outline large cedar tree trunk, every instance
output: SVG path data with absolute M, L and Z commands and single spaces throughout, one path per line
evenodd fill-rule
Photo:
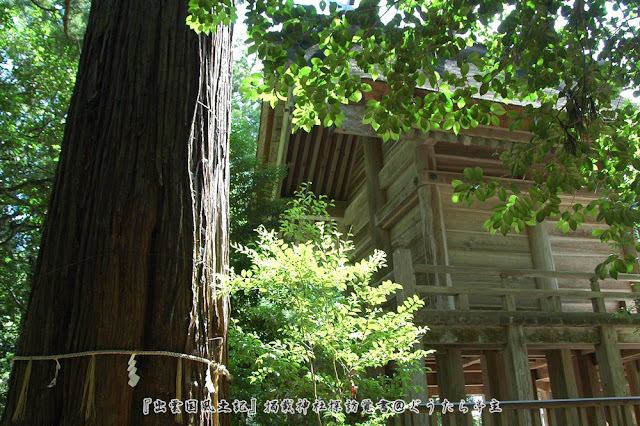
M 159 350 L 198 355 L 226 365 L 227 300 L 219 297 L 217 282 L 228 264 L 228 150 L 231 54 L 230 27 L 218 28 L 212 37 L 198 36 L 186 27 L 187 1 L 93 0 L 74 96 L 70 107 L 59 166 L 18 355 L 64 354 L 98 349 Z M 143 415 L 143 397 L 168 401 L 176 397 L 177 359 L 163 356 L 137 356 L 137 368 L 141 379 L 136 388 L 127 386 L 127 355 L 106 355 L 95 357 L 95 415 L 81 410 L 90 357 L 62 360 L 56 386 L 47 388 L 55 373 L 54 361 L 34 361 L 29 383 L 24 425 L 100 424 L 107 425 L 175 424 L 175 416 L 168 413 Z M 204 399 L 205 364 L 183 360 L 182 398 Z M 3 424 L 11 424 L 28 362 L 15 361 Z M 215 415 L 203 416 L 199 408 L 197 416 L 185 417 L 185 424 L 216 423 Z M 228 381 L 220 376 L 217 398 L 228 398 Z

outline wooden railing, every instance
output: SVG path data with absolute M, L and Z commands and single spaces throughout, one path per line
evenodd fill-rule
M 416 285 L 416 291 L 421 294 L 433 296 L 446 296 L 455 298 L 455 306 L 460 310 L 467 310 L 469 305 L 468 296 L 492 296 L 502 298 L 505 311 L 516 311 L 515 297 L 522 297 L 540 299 L 557 299 L 561 298 L 580 299 L 587 299 L 591 301 L 594 313 L 606 313 L 605 300 L 628 301 L 634 301 L 640 299 L 640 292 L 601 291 L 598 278 L 594 273 L 563 271 L 546 271 L 530 269 L 512 269 L 485 267 L 448 266 L 416 264 L 414 268 L 414 273 L 441 274 L 467 274 L 498 277 L 504 286 L 491 288 L 477 288 L 469 287 Z M 578 290 L 523 288 L 508 288 L 507 280 L 511 277 L 573 279 L 588 279 L 591 290 Z M 640 274 L 619 274 L 618 279 L 623 281 L 640 282 Z M 561 303 L 555 305 L 561 308 Z
M 546 410 L 545 417 L 554 414 L 562 416 L 564 410 L 578 410 L 575 414 L 585 426 L 598 423 L 595 418 L 606 419 L 610 426 L 633 426 L 638 424 L 634 418 L 636 414 L 629 411 L 625 412 L 622 410 L 629 410 L 631 406 L 640 405 L 640 396 L 631 396 L 629 397 L 614 397 L 567 399 L 512 401 L 494 401 L 498 403 L 491 405 L 489 401 L 482 401 L 487 405 L 483 409 L 485 416 L 490 408 L 496 407 L 502 411 L 491 414 L 493 416 L 506 416 L 509 410 L 525 410 L 530 411 L 534 424 L 540 424 L 540 410 Z M 432 416 L 441 415 L 445 407 L 443 403 L 421 403 L 416 407 L 420 413 L 426 413 Z M 466 402 L 463 406 L 467 408 L 469 414 L 474 410 L 475 402 Z M 606 411 L 600 416 L 595 416 L 589 411 L 598 409 Z M 460 409 L 460 403 L 454 405 L 456 411 Z M 450 412 L 444 415 L 451 415 Z M 549 420 L 544 423 L 548 424 Z

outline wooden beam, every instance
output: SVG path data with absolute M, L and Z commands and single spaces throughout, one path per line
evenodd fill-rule
M 436 325 L 466 325 L 480 327 L 495 325 L 520 325 L 544 327 L 555 326 L 572 326 L 595 327 L 603 325 L 617 326 L 616 331 L 620 332 L 626 330 L 632 333 L 637 327 L 637 319 L 624 317 L 615 317 L 609 313 L 594 313 L 572 312 L 551 313 L 535 311 L 519 311 L 515 312 L 501 311 L 452 311 L 422 308 L 415 316 L 417 322 L 431 326 Z M 636 344 L 640 343 L 640 336 L 633 337 L 626 334 L 629 343 Z
M 361 123 L 362 121 L 366 107 L 357 105 L 341 105 L 341 110 L 345 116 L 340 127 L 335 129 L 335 133 L 341 133 L 364 136 L 371 137 L 377 137 L 379 136 L 370 125 Z
M 573 279 L 589 279 L 595 276 L 595 273 L 587 272 L 555 271 L 547 271 L 532 269 L 520 268 L 516 269 L 472 266 L 473 267 L 457 266 L 450 266 L 415 264 L 416 273 L 440 272 L 454 274 L 468 274 L 485 275 L 497 277 L 504 275 L 514 277 L 543 277 Z M 619 274 L 617 279 L 627 281 L 640 280 L 640 274 Z
M 423 339 L 426 346 L 436 349 L 448 345 L 456 345 L 462 348 L 485 349 L 497 349 L 506 343 L 504 327 L 510 323 L 498 324 L 499 321 L 480 323 L 478 317 L 474 317 L 462 324 L 450 319 L 446 321 L 430 321 L 420 318 L 419 324 L 429 325 L 430 330 Z M 546 323 L 536 326 L 525 326 L 525 334 L 530 351 L 566 348 L 580 350 L 588 354 L 599 341 L 599 337 L 597 329 L 598 325 L 581 325 L 561 324 L 557 326 L 550 326 Z M 640 337 L 636 332 L 636 326 L 627 324 L 622 328 L 617 326 L 617 333 L 621 348 L 640 348 Z
M 408 134 L 419 134 L 426 139 L 433 139 L 459 143 L 465 145 L 485 145 L 494 147 L 503 146 L 510 148 L 513 143 L 528 143 L 531 137 L 531 133 L 524 131 L 511 131 L 507 128 L 492 126 L 478 126 L 477 128 L 463 129 L 456 135 L 450 131 L 441 131 L 433 130 L 425 133 L 416 128 L 410 130 Z M 362 122 L 366 107 L 361 105 L 354 104 L 341 106 L 341 110 L 345 116 L 340 127 L 335 129 L 336 132 L 366 136 L 378 136 L 371 126 Z
M 358 143 L 357 139 L 350 142 L 345 142 L 347 146 L 343 155 L 349 160 L 344 166 L 340 168 L 337 179 L 337 183 L 336 185 L 338 189 L 341 189 L 341 191 L 336 193 L 337 198 L 345 200 L 348 196 L 348 191 L 347 178 L 349 177 L 355 161 L 355 154 Z
M 345 135 L 339 134 L 337 135 L 332 135 L 331 139 L 333 143 L 332 144 L 332 159 L 331 163 L 328 168 L 328 173 L 325 173 L 325 186 L 327 194 L 333 194 L 335 189 L 334 182 L 337 170 L 338 165 L 340 160 L 344 154 L 343 152 L 344 146 L 347 143 L 343 140 L 348 137 Z
M 433 172 L 435 171 L 423 172 L 418 177 L 418 185 L 440 185 L 451 189 L 451 185 L 454 180 L 464 180 L 463 174 L 456 172 L 441 171 Z M 482 179 L 487 182 L 493 179 L 499 179 L 503 184 L 508 185 L 513 184 L 520 190 L 523 192 L 528 192 L 528 188 L 536 183 L 530 180 L 529 180 L 499 176 L 486 176 Z M 594 194 L 585 190 L 581 190 L 571 195 L 570 199 L 576 202 L 588 202 L 595 199 Z
M 474 356 L 472 357 L 464 357 L 468 359 L 467 360 L 463 362 L 463 368 L 467 371 L 468 371 L 468 367 L 473 366 L 471 365 L 481 364 L 482 356 Z
M 532 288 L 511 288 L 497 287 L 489 288 L 455 287 L 435 288 L 427 285 L 418 285 L 418 292 L 432 295 L 436 294 L 457 296 L 463 294 L 481 296 L 490 296 L 503 297 L 507 296 L 537 298 L 548 298 L 553 296 L 580 299 L 602 300 L 602 304 L 607 299 L 613 299 L 634 300 L 638 297 L 635 292 L 601 292 L 598 290 L 555 290 Z M 425 272 L 419 265 L 415 265 L 415 269 L 417 273 Z M 593 312 L 607 312 L 603 307 Z M 552 313 L 563 313 L 558 311 Z
M 640 351 L 636 350 L 625 350 L 621 351 L 622 362 L 625 363 L 636 361 L 640 360 Z

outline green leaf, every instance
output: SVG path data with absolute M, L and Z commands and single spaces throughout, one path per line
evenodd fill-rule
M 454 127 L 455 121 L 452 119 L 447 119 L 443 124 L 443 129 L 446 130 L 450 130 Z
M 476 166 L 473 170 L 472 175 L 474 180 L 479 181 L 481 181 L 483 177 L 483 173 L 482 169 L 478 166 Z
M 355 91 L 349 98 L 349 100 L 357 103 L 358 102 L 362 99 L 362 93 L 359 91 Z
M 464 178 L 468 181 L 472 181 L 474 179 L 473 174 L 473 169 L 472 169 L 468 167 L 463 170 L 463 174 Z
M 503 105 L 496 103 L 492 103 L 490 109 L 491 112 L 496 115 L 503 115 L 507 112 L 506 111 Z

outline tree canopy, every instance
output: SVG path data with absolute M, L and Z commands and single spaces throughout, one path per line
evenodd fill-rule
M 383 140 L 396 139 L 411 129 L 460 131 L 507 122 L 511 130 L 531 131 L 531 141 L 501 154 L 513 177 L 529 177 L 536 183 L 524 194 L 469 169 L 463 181 L 456 182 L 456 199 L 460 201 L 486 200 L 498 194 L 500 200 L 486 228 L 506 233 L 551 216 L 558 217 L 564 229 L 576 229 L 588 214 L 607 225 L 600 233 L 601 240 L 629 244 L 635 239 L 632 230 L 639 221 L 640 181 L 638 106 L 620 97 L 623 91 L 637 90 L 640 85 L 640 4 L 632 1 L 475 1 L 471 2 L 410 0 L 388 1 L 364 0 L 353 6 L 321 1 L 318 8 L 298 5 L 289 0 L 249 0 L 246 22 L 249 33 L 249 51 L 257 54 L 265 68 L 247 79 L 245 89 L 250 97 L 275 103 L 294 96 L 293 126 L 309 130 L 312 125 L 340 126 L 345 116 L 342 108 L 349 103 L 363 103 L 375 80 L 382 79 L 389 89 L 380 97 L 367 99 L 362 123 L 370 124 Z M 189 24 L 197 30 L 208 31 L 215 19 L 231 19 L 235 12 L 229 7 L 191 0 Z M 580 191 L 592 192 L 597 199 L 587 205 L 574 203 L 569 209 L 560 209 L 561 197 Z M 631 258 L 610 257 L 611 275 L 631 269 Z M 456 67 L 443 67 L 444 61 L 455 61 Z M 603 276 L 608 271 L 603 266 L 598 272 Z M 504 104 L 518 105 L 508 111 Z
M 63 13 L 51 8 L 39 7 L 29 2 L 4 0 L 0 4 L 0 91 L 3 95 L 0 100 L 0 338 L 0 407 L 4 406 L 9 370 L 8 354 L 14 353 L 21 316 L 26 310 L 30 277 L 40 243 L 41 229 L 49 202 L 49 197 L 58 156 L 66 112 L 73 88 L 80 49 L 75 39 L 67 37 L 63 30 Z M 83 14 L 83 1 L 67 26 L 70 36 L 81 30 L 75 18 Z

